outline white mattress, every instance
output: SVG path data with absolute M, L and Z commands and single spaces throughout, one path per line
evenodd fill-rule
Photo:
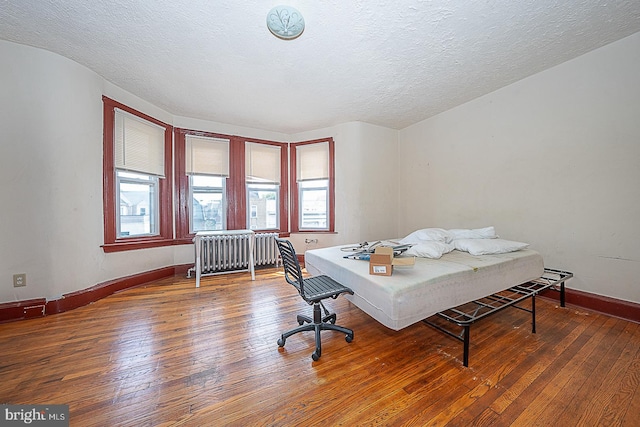
M 416 264 L 411 267 L 394 267 L 392 276 L 378 276 L 370 275 L 368 261 L 343 258 L 347 254 L 338 247 L 322 248 L 305 251 L 305 266 L 308 272 L 313 275 L 325 274 L 354 290 L 354 295 L 346 295 L 356 306 L 384 325 L 394 330 L 399 330 L 439 312 L 489 295 L 542 276 L 544 270 L 543 259 L 539 253 L 527 249 L 505 254 L 476 256 L 456 250 L 444 255 L 439 259 L 416 258 Z

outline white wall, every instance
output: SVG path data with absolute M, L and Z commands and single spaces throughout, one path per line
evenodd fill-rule
M 336 183 L 335 220 L 335 234 L 317 233 L 303 233 L 290 236 L 297 252 L 301 253 L 309 249 L 395 237 L 397 233 L 396 209 L 398 201 L 396 173 L 394 173 L 397 162 L 397 131 L 361 122 L 350 122 L 333 127 L 291 135 L 291 141 L 304 141 L 333 136 L 335 144 L 335 179 Z M 318 244 L 305 244 L 305 239 L 318 239 Z
M 0 55 L 3 59 L 0 76 L 0 198 L 2 204 L 0 226 L 0 302 L 38 298 L 57 299 L 63 294 L 90 287 L 104 281 L 175 264 L 172 247 L 122 253 L 105 254 L 100 246 L 103 242 L 102 176 L 102 96 L 106 85 L 102 78 L 79 64 L 50 52 L 0 40 Z M 11 277 L 16 273 L 27 273 L 27 287 L 14 288 Z M 165 121 L 169 116 L 157 109 L 146 113 L 163 115 Z
M 95 267 L 103 262 L 99 245 L 102 237 L 95 225 L 102 221 L 100 177 L 92 171 L 101 169 L 101 120 L 100 102 L 94 102 L 101 97 L 101 78 L 75 63 L 52 53 L 0 41 L 0 56 L 3 62 L 0 72 L 0 193 L 2 204 L 0 226 L 0 302 L 61 294 L 66 283 L 86 274 L 84 270 L 88 262 Z M 27 273 L 27 287 L 13 289 L 12 278 L 13 273 Z M 92 245 L 94 250 L 86 251 Z
M 494 225 L 501 237 L 528 242 L 543 255 L 547 266 L 569 270 L 576 274 L 568 286 L 589 292 L 640 303 L 640 32 L 627 38 L 535 75 L 400 131 L 399 136 L 400 194 L 401 206 L 399 230 L 402 234 L 427 226 L 452 227 L 478 227 Z

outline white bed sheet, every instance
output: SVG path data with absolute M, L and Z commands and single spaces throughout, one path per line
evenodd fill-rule
M 377 276 L 369 274 L 369 266 L 367 261 L 343 258 L 346 254 L 339 246 L 305 251 L 305 266 L 308 272 L 313 275 L 325 274 L 354 290 L 354 295 L 345 295 L 355 305 L 379 322 L 393 330 L 399 330 L 439 312 L 489 295 L 519 284 L 541 277 L 544 271 L 544 263 L 541 255 L 535 251 L 526 249 L 504 254 L 476 256 L 456 250 L 444 255 L 439 259 L 417 258 L 414 267 L 394 267 L 392 276 Z

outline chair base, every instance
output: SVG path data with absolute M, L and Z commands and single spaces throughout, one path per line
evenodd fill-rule
M 315 331 L 315 338 L 316 348 L 312 355 L 312 360 L 317 361 L 321 356 L 321 330 L 333 330 L 346 334 L 345 339 L 349 344 L 353 339 L 354 335 L 353 330 L 341 326 L 335 325 L 336 318 L 336 314 L 332 313 L 322 317 L 319 301 L 313 305 L 313 319 L 307 316 L 301 315 L 297 315 L 297 320 L 300 326 L 282 334 L 281 338 L 277 342 L 279 347 L 284 347 L 287 338 L 297 333 L 307 331 Z

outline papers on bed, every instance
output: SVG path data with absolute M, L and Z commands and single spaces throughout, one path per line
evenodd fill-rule
M 391 276 L 393 272 L 394 267 L 400 267 L 413 266 L 415 262 L 415 256 L 408 256 L 398 257 L 414 246 L 411 244 L 399 244 L 398 241 L 378 241 L 371 244 L 365 242 L 340 248 L 342 252 L 346 252 L 349 254 L 342 257 L 346 259 L 369 261 L 369 274 L 374 275 Z
M 396 241 L 378 241 L 374 243 L 363 242 L 359 244 L 342 247 L 341 251 L 349 253 L 343 258 L 369 261 L 371 254 L 375 253 L 376 249 L 382 247 L 388 247 L 392 248 L 394 258 L 411 248 L 412 244 L 400 244 Z

